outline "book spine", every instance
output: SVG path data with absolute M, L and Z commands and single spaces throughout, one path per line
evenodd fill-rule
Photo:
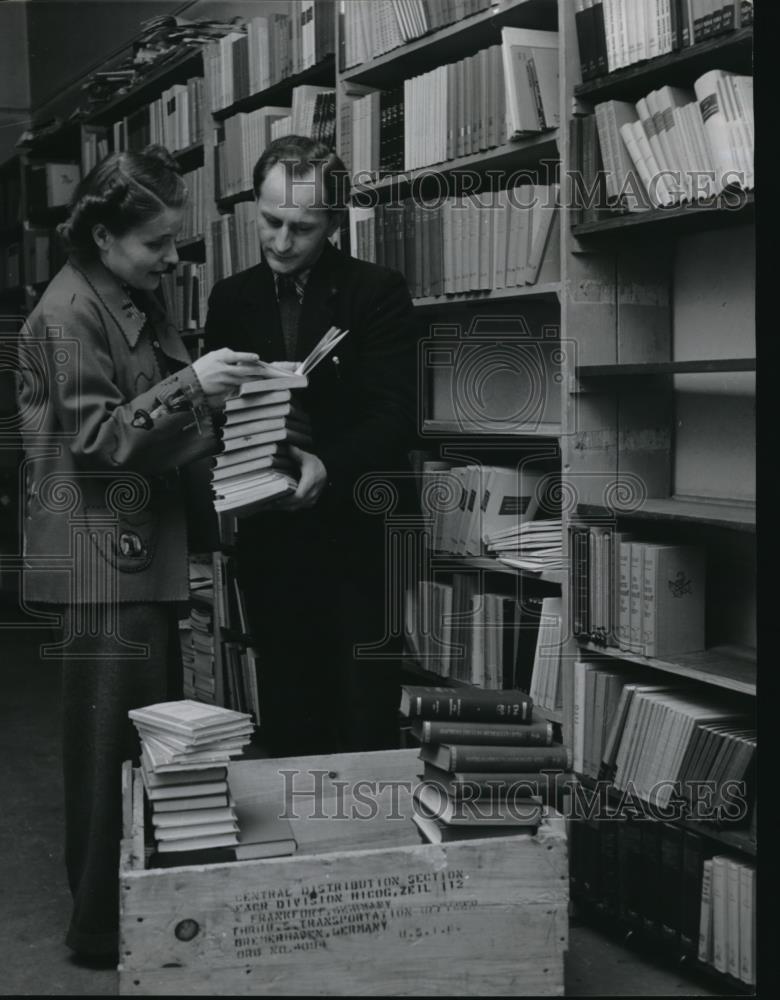
M 531 699 L 521 692 L 504 692 L 492 694 L 485 692 L 462 692 L 446 691 L 437 693 L 423 692 L 413 694 L 410 705 L 409 718 L 453 720 L 481 722 L 497 722 L 530 723 L 533 718 L 533 708 Z
M 424 720 L 421 729 L 421 742 L 425 744 L 453 743 L 473 745 L 516 746 L 551 746 L 553 742 L 553 725 L 546 721 L 531 722 L 525 725 L 494 725 L 461 723 L 455 724 Z
M 658 567 L 658 551 L 653 545 L 647 545 L 645 549 L 642 574 L 642 596 L 640 652 L 646 657 L 654 657 L 656 653 L 657 609 L 656 592 L 658 581 L 657 575 Z
M 739 919 L 740 915 L 739 898 L 739 886 L 741 865 L 733 860 L 728 860 L 726 874 L 727 922 L 726 945 L 726 959 L 728 974 L 738 979 L 740 975 L 740 932 Z
M 493 771 L 522 770 L 528 772 L 536 770 L 559 769 L 570 770 L 572 761 L 570 750 L 562 746 L 549 747 L 545 750 L 537 750 L 532 747 L 505 747 L 466 745 L 450 745 L 450 771 Z
M 726 893 L 726 869 L 727 859 L 722 856 L 716 856 L 712 860 L 712 963 L 719 972 L 727 972 L 726 936 L 727 932 Z

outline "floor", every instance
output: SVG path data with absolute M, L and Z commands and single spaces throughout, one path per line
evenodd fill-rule
M 69 896 L 61 860 L 62 809 L 59 752 L 59 678 L 56 664 L 38 659 L 41 632 L 0 623 L 0 753 L 3 763 L 0 773 L 0 855 L 5 863 L 0 899 L 0 995 L 115 995 L 119 986 L 116 971 L 86 969 L 74 964 L 62 940 L 69 913 Z M 718 995 L 674 970 L 659 969 L 591 929 L 575 924 L 572 928 L 566 966 L 566 994 L 572 996 L 682 996 Z

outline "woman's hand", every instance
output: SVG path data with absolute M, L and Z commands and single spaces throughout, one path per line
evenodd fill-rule
M 191 364 L 209 403 L 214 408 L 222 407 L 229 396 L 233 395 L 242 382 L 253 377 L 260 377 L 260 360 L 257 354 L 242 352 L 235 352 L 227 347 L 207 353 Z

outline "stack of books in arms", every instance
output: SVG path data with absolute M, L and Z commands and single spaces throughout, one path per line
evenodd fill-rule
M 212 473 L 212 485 L 216 513 L 232 512 L 250 513 L 274 498 L 293 492 L 296 488 L 295 465 L 290 459 L 288 445 L 294 445 L 310 452 L 312 445 L 310 425 L 304 412 L 292 403 L 291 390 L 306 387 L 308 374 L 348 334 L 332 326 L 304 360 L 298 364 L 294 373 L 267 363 L 264 367 L 265 377 L 244 383 L 236 396 L 227 400 L 225 410 L 226 420 L 222 428 L 223 451 L 216 456 Z
M 636 3 L 629 0 L 575 0 L 575 21 L 578 38 L 582 79 L 587 81 L 630 65 L 683 49 L 753 23 L 753 0 L 642 0 Z
M 565 747 L 553 744 L 553 725 L 535 715 L 529 695 L 519 691 L 455 691 L 449 688 L 402 686 L 400 713 L 412 723 L 412 732 L 421 743 L 420 758 L 423 763 L 422 783 L 414 792 L 414 821 L 426 841 L 434 843 L 460 839 L 533 833 L 541 822 L 545 806 L 555 802 L 567 786 L 571 759 Z
M 141 771 L 146 792 L 152 808 L 152 820 L 158 853 L 168 853 L 231 846 L 238 844 L 238 821 L 230 798 L 227 777 L 227 767 L 230 757 L 242 752 L 242 747 L 250 741 L 253 728 L 249 716 L 229 710 L 188 700 L 155 704 L 128 712 L 141 738 Z

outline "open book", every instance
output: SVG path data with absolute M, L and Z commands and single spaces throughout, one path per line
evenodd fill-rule
M 336 327 L 331 327 L 323 336 L 304 360 L 300 361 L 292 371 L 280 363 L 260 362 L 258 366 L 263 373 L 262 377 L 242 384 L 239 395 L 262 391 L 262 384 L 264 379 L 287 377 L 291 375 L 300 376 L 307 376 L 348 334 L 350 330 L 341 330 Z

